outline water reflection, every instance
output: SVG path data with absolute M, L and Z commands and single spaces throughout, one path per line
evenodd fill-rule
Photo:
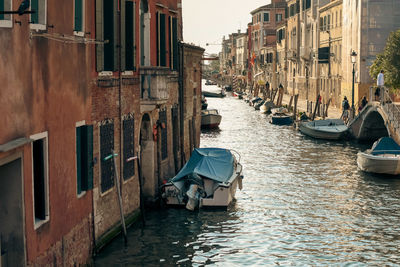
M 387 266 L 400 264 L 400 212 L 400 180 L 380 175 L 373 175 L 359 171 L 356 164 L 356 152 L 368 148 L 371 144 L 356 144 L 352 142 L 328 142 L 309 138 L 290 127 L 282 127 L 269 124 L 266 116 L 241 101 L 228 96 L 224 99 L 208 98 L 209 108 L 217 107 L 223 117 L 219 131 L 202 131 L 201 147 L 223 147 L 237 150 L 241 154 L 245 177 L 242 191 L 237 192 L 237 201 L 226 211 L 203 211 L 193 212 L 171 209 L 147 213 L 147 224 L 144 229 L 136 228 L 129 231 L 129 246 L 125 248 L 119 239 L 104 250 L 95 261 L 98 266 L 142 266 L 155 265 L 168 266 L 172 265 L 191 266 L 214 265 L 218 266 L 305 265 L 372 265 Z

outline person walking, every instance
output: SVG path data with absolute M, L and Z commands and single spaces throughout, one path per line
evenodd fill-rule
M 350 106 L 346 96 L 345 96 L 342 102 L 342 110 L 343 110 L 341 118 L 342 118 L 345 123 L 347 123 L 349 118 L 349 112 Z
M 378 101 L 380 100 L 381 89 L 382 91 L 384 88 L 384 70 L 381 70 L 377 77 L 377 87 L 375 93 L 375 100 Z
M 361 111 L 368 103 L 368 102 L 365 95 L 364 95 L 361 101 L 361 104 L 359 106 L 359 111 L 357 112 L 361 112 Z

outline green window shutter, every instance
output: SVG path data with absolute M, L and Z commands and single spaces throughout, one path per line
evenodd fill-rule
M 81 32 L 83 31 L 83 9 L 82 0 L 75 0 L 75 16 L 74 31 Z
M 4 1 L 5 0 L 0 0 L 0 11 L 5 11 L 4 8 L 5 8 Z M 4 20 L 4 14 L 0 14 L 0 20 Z
M 77 176 L 77 194 L 79 195 L 82 191 L 82 186 L 81 188 L 82 182 L 82 149 L 81 151 L 82 145 L 82 127 L 77 127 L 76 130 L 76 156 Z
M 121 7 L 120 8 L 120 28 L 121 26 L 120 32 L 121 34 L 120 39 L 120 43 L 121 55 L 120 59 L 117 59 L 116 62 L 118 62 L 118 60 L 121 60 L 120 67 L 121 67 L 120 71 L 125 71 L 126 69 L 126 34 L 127 12 L 126 7 L 128 3 L 128 1 L 122 0 L 120 3 Z M 117 45 L 116 50 L 118 53 L 118 47 Z M 118 36 L 116 36 L 116 40 L 118 40 Z M 117 18 L 118 20 L 118 15 Z
M 160 14 L 160 64 L 161 66 L 165 66 L 167 65 L 166 58 L 167 54 L 166 53 L 166 15 L 164 14 Z
M 85 153 L 84 155 L 85 161 L 84 160 L 85 165 L 85 169 L 84 167 L 85 173 L 85 181 L 84 185 L 86 190 L 90 190 L 93 189 L 93 125 L 86 125 L 85 128 L 85 144 L 86 142 L 85 149 Z
M 103 0 L 96 0 L 96 39 L 99 40 L 104 40 L 103 27 L 103 10 L 102 12 L 103 6 Z M 100 44 L 96 45 L 96 69 L 99 73 L 100 72 L 104 70 L 104 44 Z
M 172 40 L 173 44 L 172 48 L 173 54 L 173 69 L 176 70 L 177 70 L 178 66 L 178 27 L 177 18 L 172 18 Z
M 156 39 L 157 55 L 157 66 L 160 66 L 160 27 L 159 23 L 160 19 L 160 15 L 157 11 L 156 13 Z
M 134 70 L 135 64 L 134 58 L 135 50 L 134 35 L 135 31 L 134 26 L 134 17 L 135 19 L 134 12 L 135 8 L 134 7 L 134 2 L 128 1 L 126 1 L 125 32 L 125 55 L 126 69 L 129 70 Z
M 104 44 L 104 70 L 107 71 L 113 71 L 115 67 L 114 56 L 114 48 L 115 44 L 114 40 L 114 1 L 104 0 L 103 3 L 103 14 L 104 40 L 108 40 L 108 43 Z
M 172 32 L 173 32 L 172 27 L 172 17 L 170 16 L 168 16 L 168 37 L 169 51 L 168 56 L 169 66 L 171 70 L 172 68 L 172 64 L 173 64 L 172 60 L 173 54 L 173 49 Z
M 34 13 L 32 13 L 31 16 L 31 20 L 33 24 L 38 24 L 39 22 L 39 0 L 31 0 L 31 10 L 36 12 Z

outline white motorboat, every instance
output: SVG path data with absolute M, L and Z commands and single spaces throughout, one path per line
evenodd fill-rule
M 231 151 L 231 150 L 219 148 L 196 148 L 193 152 L 189 160 L 178 174 L 165 184 L 162 189 L 163 193 L 162 196 L 167 205 L 186 206 L 187 209 L 192 210 L 198 207 L 227 207 L 234 199 L 237 187 L 242 190 L 242 166 L 239 162 L 241 158 L 237 159 Z
M 392 138 L 388 137 L 381 138 L 373 144 L 372 148 L 367 150 L 363 152 L 358 152 L 357 157 L 357 164 L 360 169 L 367 172 L 396 175 L 400 174 L 400 147 Z
M 338 140 L 344 137 L 346 132 L 348 131 L 348 127 L 345 124 L 343 120 L 339 119 L 325 119 L 327 120 L 304 121 L 299 123 L 299 130 L 304 134 L 314 138 L 319 139 Z
M 209 129 L 218 127 L 221 121 L 222 117 L 219 113 L 217 109 L 207 109 L 201 111 L 201 127 L 204 128 L 209 128 Z

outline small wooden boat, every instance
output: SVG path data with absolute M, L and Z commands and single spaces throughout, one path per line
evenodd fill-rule
M 284 113 L 276 113 L 270 115 L 270 120 L 268 121 L 272 124 L 279 125 L 289 125 L 293 123 L 293 118 L 292 120 L 293 115 L 292 114 Z
M 224 91 L 224 90 L 217 88 L 218 89 L 203 90 L 202 93 L 205 97 L 217 97 L 221 98 L 226 96 L 225 92 Z
M 270 113 L 272 108 L 275 106 L 273 102 L 271 101 L 267 101 L 262 105 L 260 107 L 260 112 L 263 113 Z
M 237 187 L 242 190 L 242 166 L 239 161 L 230 150 L 219 148 L 196 148 L 193 152 L 191 157 L 178 174 L 165 184 L 162 188 L 162 197 L 167 205 L 186 206 L 187 209 L 192 210 L 198 207 L 227 207 L 234 199 Z
M 376 173 L 395 175 L 400 175 L 400 147 L 392 138 L 388 137 L 381 138 L 373 144 L 372 148 L 367 150 L 363 152 L 358 152 L 357 157 L 357 164 L 360 169 L 367 172 Z
M 304 134 L 317 139 L 338 140 L 344 137 L 348 129 L 343 120 L 339 119 L 327 119 L 325 120 L 305 121 L 299 122 L 299 130 Z
M 201 127 L 203 128 L 207 128 L 209 129 L 218 127 L 221 121 L 222 117 L 219 113 L 217 109 L 207 109 L 201 111 Z

